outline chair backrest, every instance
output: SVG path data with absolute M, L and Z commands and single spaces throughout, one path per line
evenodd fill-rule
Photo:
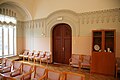
M 89 55 L 81 55 L 81 57 L 82 63 L 89 64 L 90 64 L 91 60 L 91 56 Z
M 28 55 L 29 51 L 30 50 L 25 50 L 23 54 L 24 55 Z
M 34 55 L 38 55 L 39 53 L 39 51 L 34 51 Z
M 28 56 L 29 54 L 29 56 L 33 56 L 34 52 L 30 51 L 29 52 Z
M 34 51 L 34 56 L 38 57 L 40 53 L 40 51 Z
M 41 57 L 45 57 L 45 51 L 40 51 L 39 56 Z
M 32 73 L 29 72 L 32 72 L 33 68 L 33 66 L 29 64 L 23 63 L 22 73 L 25 74 L 30 73 L 29 75 L 23 77 L 23 80 L 28 80 L 32 77 L 31 76 Z
M 35 66 L 35 73 L 34 78 L 38 79 L 45 74 L 46 70 L 46 68 L 42 66 Z
M 78 54 L 72 54 L 72 63 L 78 64 L 78 63 L 80 59 L 80 55 Z
M 12 61 L 8 59 L 6 59 L 6 61 L 5 66 L 3 66 L 1 71 L 0 72 L 0 73 L 4 73 L 9 72 L 11 71 L 12 63 Z
M 47 58 L 51 58 L 51 52 L 46 51 L 45 54 L 45 55 Z
M 12 65 L 12 61 L 8 59 L 6 59 L 6 61 L 5 66 L 8 67 Z
M 13 62 L 13 70 L 16 70 L 22 67 L 22 62 L 14 61 Z
M 85 75 L 76 73 L 70 72 L 63 72 L 64 76 L 63 80 L 85 80 Z
M 23 63 L 23 68 L 22 69 L 23 73 L 27 73 L 27 72 L 31 71 L 33 66 L 29 64 Z
M 48 79 L 53 80 L 60 80 L 61 74 L 62 73 L 57 71 L 51 70 L 47 70 L 47 79 L 50 80 Z

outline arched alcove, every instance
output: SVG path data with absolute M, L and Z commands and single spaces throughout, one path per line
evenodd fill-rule
M 25 7 L 21 4 L 14 1 L 15 2 L 8 0 L 4 0 L 0 2 L 0 8 L 3 8 L 10 9 L 16 13 L 16 16 L 17 20 L 22 21 L 32 20 L 32 17 L 28 10 L 25 8 L 27 7 Z
M 46 30 L 45 28 L 46 32 L 46 37 L 47 35 L 50 39 L 50 49 L 52 52 L 52 32 L 55 25 L 60 24 L 62 23 L 67 24 L 71 27 L 72 32 L 71 36 L 72 34 L 72 51 L 74 51 L 74 46 L 73 48 L 74 44 L 74 38 L 76 38 L 76 36 L 79 36 L 79 31 L 80 27 L 79 22 L 79 18 L 78 14 L 70 10 L 61 10 L 54 12 L 50 14 L 46 19 L 45 17 L 45 24 Z

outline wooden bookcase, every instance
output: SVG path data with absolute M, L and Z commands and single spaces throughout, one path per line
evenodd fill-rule
M 116 47 L 115 49 L 116 39 L 116 30 L 93 30 L 92 33 L 92 56 L 91 71 L 93 73 L 97 73 L 107 75 L 112 75 L 112 77 L 115 73 L 115 51 Z

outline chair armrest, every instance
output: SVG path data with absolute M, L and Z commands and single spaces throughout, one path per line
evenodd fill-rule
M 33 73 L 34 71 L 34 66 L 31 68 L 33 69 L 28 72 L 22 75 L 24 76 L 20 77 L 24 79 L 24 77 Z
M 7 66 L 9 67 L 5 67 L 2 69 L 2 73 L 3 73 L 11 71 L 11 66 Z
M 5 80 L 17 80 L 15 78 L 11 77 L 6 77 L 7 79 Z
M 18 69 L 10 73 L 10 76 L 13 77 L 21 74 L 21 69 Z

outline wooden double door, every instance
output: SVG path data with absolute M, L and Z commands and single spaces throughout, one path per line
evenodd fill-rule
M 71 39 L 72 34 L 71 27 L 67 24 L 63 24 L 65 23 L 61 24 L 57 24 L 53 29 L 53 62 L 56 63 L 68 64 L 69 62 L 70 56 L 71 58 L 72 46 L 72 37 Z

